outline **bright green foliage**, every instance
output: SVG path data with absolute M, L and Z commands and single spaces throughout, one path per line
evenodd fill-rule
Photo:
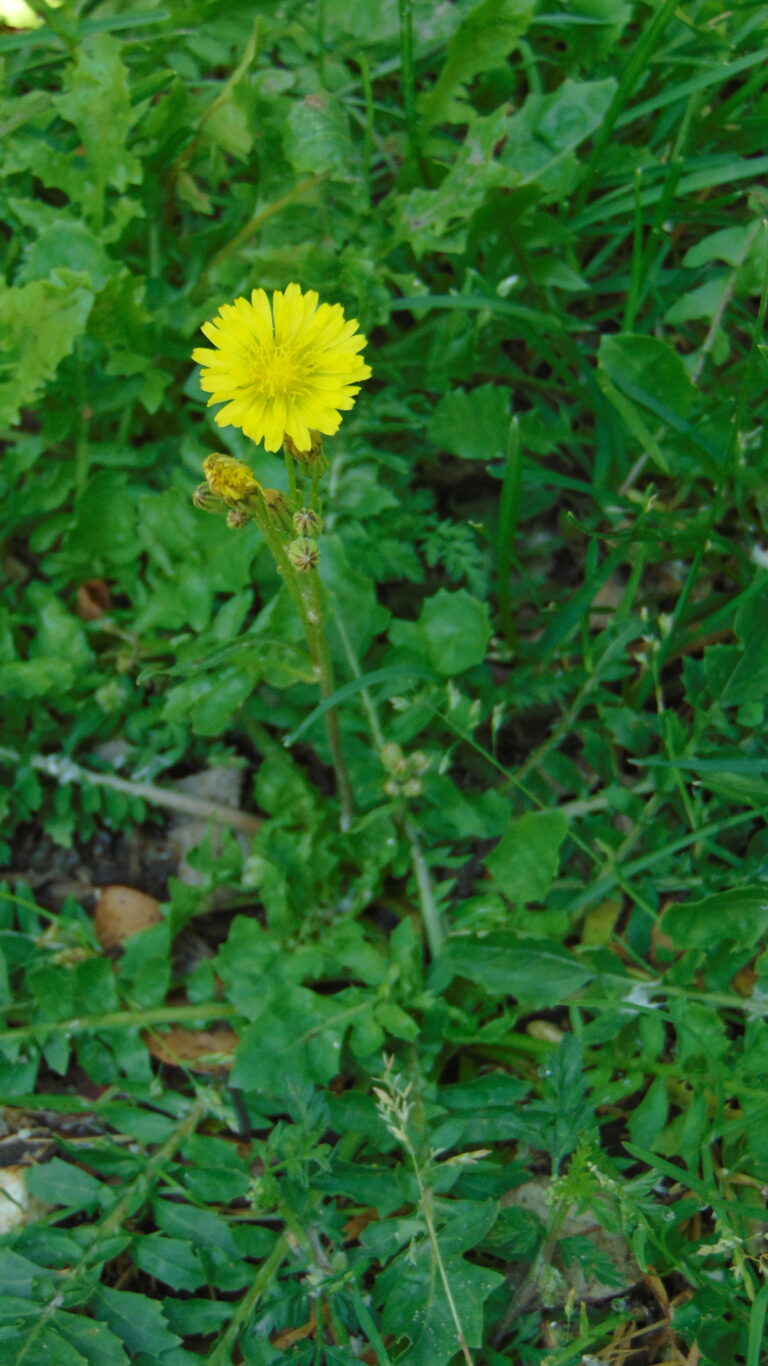
M 615 1358 L 767 1366 L 763 1191 L 768 1183 L 768 909 L 766 298 L 766 5 L 591 0 L 536 6 L 517 0 L 321 0 L 73 3 L 46 9 L 37 31 L 1 30 L 0 519 L 3 543 L 0 636 L 2 858 L 9 872 L 0 900 L 0 1096 L 28 1145 L 0 1173 L 0 1363 L 16 1366 L 349 1366 L 363 1359 L 381 1366 L 572 1366 Z M 329 445 L 320 565 L 355 819 L 342 831 L 314 668 L 287 591 L 253 526 L 233 530 L 191 505 L 203 458 L 215 450 L 248 461 L 265 487 L 286 487 L 280 461 L 212 422 L 190 358 L 202 322 L 238 295 L 294 281 L 358 318 L 374 375 Z M 61 845 L 86 872 L 94 842 L 163 818 L 173 780 L 215 764 L 236 764 L 257 836 L 206 835 L 191 857 L 200 883 L 171 882 L 161 921 L 133 936 L 116 958 L 101 951 L 85 896 L 49 897 Z M 209 1059 L 166 1061 L 174 1027 L 191 1032 Z M 643 1272 L 663 1280 L 673 1308 L 664 1314 Z M 396 1075 L 402 1121 L 384 1103 Z

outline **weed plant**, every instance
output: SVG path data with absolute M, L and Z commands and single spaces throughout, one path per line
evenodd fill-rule
M 291 0 L 71 0 L 51 9 L 38 0 L 38 28 L 3 31 L 0 403 L 3 574 L 0 664 L 5 885 L 0 907 L 1 1097 L 27 1145 L 0 1179 L 0 1362 L 15 1366 L 235 1365 L 518 1366 L 759 1366 L 766 1362 L 765 1191 L 768 1180 L 768 861 L 766 407 L 768 4 L 703 0 L 455 0 Z M 329 445 L 320 562 L 334 686 L 319 703 L 315 660 L 263 536 L 192 506 L 203 460 L 215 452 L 247 463 L 261 485 L 289 491 L 278 457 L 213 421 L 189 355 L 221 305 L 295 282 L 358 320 L 372 374 Z M 259 833 L 248 842 L 210 830 L 197 852 L 198 886 L 172 881 L 163 919 L 106 956 L 79 900 L 51 912 L 24 882 L 15 854 L 30 833 L 86 851 L 96 833 L 162 822 L 177 779 L 211 765 L 239 767 Z M 188 971 L 173 946 L 197 925 L 209 948 Z M 341 821 L 332 711 L 355 808 Z M 173 1053 L 179 1031 L 198 1031 L 204 1058 Z

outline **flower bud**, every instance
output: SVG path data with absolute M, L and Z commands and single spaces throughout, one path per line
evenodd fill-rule
M 237 529 L 246 525 L 251 519 L 247 508 L 241 506 L 231 508 L 228 512 L 226 520 L 226 525 L 232 529 Z
M 402 771 L 403 765 L 403 753 L 399 744 L 393 742 L 389 742 L 383 746 L 380 752 L 380 757 L 383 767 L 392 774 Z
M 322 433 L 310 429 L 309 433 L 311 444 L 309 450 L 300 450 L 289 435 L 285 434 L 283 444 L 285 453 L 309 468 L 314 473 L 320 474 L 328 468 L 328 462 L 324 453 Z
M 303 571 L 316 568 L 319 560 L 319 549 L 316 541 L 308 537 L 298 537 L 289 544 L 286 551 L 289 561 L 296 570 Z
M 290 506 L 284 493 L 276 489 L 263 489 L 262 492 L 264 501 L 272 521 L 284 530 L 290 530 L 293 525 L 291 517 Z
M 228 456 L 219 454 L 211 454 L 203 462 L 203 468 L 210 491 L 230 505 L 243 501 L 253 494 L 262 493 L 261 487 L 250 468 L 243 462 Z
M 322 520 L 312 508 L 302 508 L 293 514 L 293 525 L 298 536 L 316 537 L 322 530 Z
M 192 496 L 192 500 L 195 507 L 206 512 L 218 512 L 222 507 L 222 501 L 217 495 L 213 494 L 207 483 L 202 483 L 195 490 Z

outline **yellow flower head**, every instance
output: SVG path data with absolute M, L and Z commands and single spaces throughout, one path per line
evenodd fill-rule
M 259 483 L 248 466 L 244 463 L 234 458 L 218 454 L 211 454 L 203 462 L 203 468 L 209 490 L 212 494 L 230 504 L 243 501 L 251 495 L 262 491 Z
M 239 297 L 233 304 L 222 306 L 216 319 L 203 325 L 203 332 L 216 349 L 197 348 L 192 358 L 203 367 L 200 382 L 211 404 L 220 403 L 227 405 L 215 414 L 217 424 L 238 426 L 252 440 L 263 443 L 268 451 L 279 451 L 287 435 L 301 452 L 312 448 L 310 430 L 332 436 L 341 423 L 341 412 L 352 407 L 361 382 L 372 374 L 360 355 L 367 339 L 358 332 L 356 319 L 346 320 L 341 305 L 320 304 L 315 290 L 304 292 L 293 282 L 283 291 L 274 291 L 271 305 L 263 288 L 252 291 L 250 301 Z

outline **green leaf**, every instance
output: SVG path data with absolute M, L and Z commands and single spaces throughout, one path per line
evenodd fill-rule
M 375 1293 L 377 1301 L 383 1305 L 381 1321 L 383 1331 L 398 1340 L 407 1338 L 410 1344 L 406 1351 L 397 1355 L 398 1366 L 444 1366 L 456 1356 L 459 1346 L 455 1324 L 442 1279 L 433 1263 L 431 1248 L 425 1240 L 415 1251 L 411 1247 L 396 1258 L 378 1279 Z M 490 1293 L 505 1283 L 501 1273 L 477 1266 L 456 1255 L 443 1256 L 445 1272 L 467 1344 L 471 1348 L 481 1346 L 483 1332 L 483 1303 Z
M 131 103 L 127 82 L 127 72 L 121 56 L 121 44 L 108 34 L 90 34 L 76 49 L 76 60 L 67 70 L 65 81 L 66 93 L 53 97 L 53 103 L 62 117 L 75 125 L 82 141 L 85 157 L 85 175 L 81 170 L 83 207 L 87 217 L 100 227 L 102 223 L 105 191 L 108 185 L 121 193 L 141 179 L 141 164 L 127 147 L 127 138 L 136 115 Z
M 100 290 L 117 268 L 116 263 L 110 259 L 101 242 L 84 224 L 64 218 L 59 218 L 41 232 L 36 240 L 26 252 L 22 266 L 16 277 L 16 284 L 22 284 L 36 280 L 48 279 L 63 267 L 74 273 L 87 276 L 94 291 Z
M 278 986 L 265 988 L 252 1022 L 244 1032 L 231 1077 L 231 1085 L 247 1090 L 261 1089 L 272 1094 L 285 1094 L 287 1090 L 313 1084 L 326 1084 L 340 1069 L 341 1043 L 351 1015 L 331 999 L 299 986 Z
M 390 628 L 390 639 L 393 644 L 422 655 L 436 671 L 446 676 L 459 674 L 483 661 L 491 632 L 488 606 L 462 589 L 453 592 L 441 589 L 425 602 L 418 623 L 395 621 Z
M 547 940 L 522 939 L 508 932 L 501 931 L 490 934 L 477 941 L 462 936 L 449 940 L 434 965 L 431 980 L 437 990 L 452 976 L 464 977 L 476 982 L 494 994 L 515 996 L 519 1002 L 545 1008 L 564 1001 L 593 977 L 592 969 L 578 960 L 565 949 Z
M 53 1323 L 58 1335 L 74 1348 L 89 1366 L 128 1366 L 129 1359 L 121 1342 L 106 1326 L 80 1314 L 69 1314 L 58 1310 L 54 1316 Z M 63 1365 L 64 1358 L 52 1355 L 50 1360 L 62 1361 Z
M 47 1203 L 75 1209 L 89 1209 L 99 1205 L 105 1190 L 100 1181 L 72 1163 L 54 1157 L 50 1162 L 30 1168 L 27 1177 L 27 1186 L 31 1193 Z
M 514 172 L 516 185 L 537 185 L 550 198 L 567 193 L 578 183 L 581 173 L 575 154 L 576 148 L 599 128 L 616 93 L 617 84 L 613 76 L 595 81 L 564 80 L 552 94 L 529 93 L 521 110 L 509 119 L 500 160 L 508 172 Z
M 525 814 L 512 822 L 494 850 L 484 860 L 486 868 L 506 896 L 516 904 L 543 901 L 559 866 L 560 848 L 568 832 L 568 820 L 562 811 L 554 810 Z
M 293 103 L 285 123 L 283 137 L 286 156 L 296 173 L 314 175 L 328 173 L 335 180 L 347 181 L 355 177 L 356 152 L 351 139 L 346 115 L 338 100 L 324 90 L 317 90 L 308 95 L 300 102 Z
M 207 116 L 203 125 L 203 135 L 224 151 L 242 161 L 247 159 L 253 143 L 253 136 L 249 130 L 246 111 L 230 99 L 219 105 Z
M 651 454 L 660 468 L 667 472 L 669 467 L 665 456 L 642 415 L 643 411 L 653 414 L 653 426 L 657 426 L 663 412 L 685 423 L 695 398 L 695 391 L 680 357 L 669 344 L 655 337 L 624 333 L 601 337 L 598 357 L 598 377 L 603 391 L 619 412 L 629 429 Z
M 196 1252 L 191 1244 L 159 1233 L 138 1237 L 130 1250 L 137 1267 L 176 1290 L 193 1291 L 205 1283 L 206 1277 Z
M 0 427 L 12 425 L 18 421 L 21 409 L 35 401 L 47 381 L 54 377 L 61 360 L 72 352 L 77 337 L 84 332 L 94 297 L 83 277 L 61 268 L 52 279 L 11 287 L 0 284 Z
M 504 457 L 509 430 L 509 395 L 507 389 L 494 385 L 485 385 L 468 391 L 458 389 L 442 397 L 435 410 L 429 429 L 429 439 L 437 446 L 463 459 L 489 461 Z
M 146 1352 L 153 1360 L 161 1357 L 162 1353 L 179 1345 L 180 1339 L 170 1331 L 160 1305 L 141 1294 L 117 1290 L 101 1285 L 95 1289 L 90 1305 L 93 1310 L 125 1345 L 131 1353 Z
M 721 942 L 730 941 L 739 946 L 754 947 L 763 937 L 768 929 L 768 888 L 759 886 L 746 887 L 733 889 L 707 897 L 702 900 L 670 904 L 665 911 L 661 923 L 663 931 L 672 941 L 675 947 L 683 949 L 700 948 L 710 949 Z
M 427 128 L 450 117 L 450 104 L 460 87 L 478 73 L 492 67 L 502 66 L 530 24 L 534 8 L 530 0 L 481 0 L 470 11 L 454 35 L 449 46 L 445 62 L 435 85 L 422 103 L 422 113 Z

